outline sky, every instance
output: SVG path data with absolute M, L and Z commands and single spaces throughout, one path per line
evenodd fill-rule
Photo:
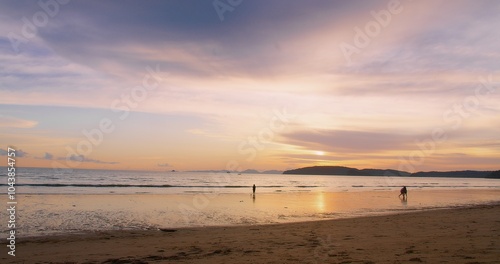
M 6 165 L 9 146 L 17 151 L 17 166 L 63 169 L 84 168 L 138 170 L 245 170 L 282 170 L 319 165 L 349 166 L 359 168 L 388 168 L 408 171 L 481 170 L 499 170 L 500 160 L 500 1 L 388 1 L 298 1 L 230 0 L 111 1 L 42 0 L 38 1 L 0 1 L 0 157 L 0 165 Z

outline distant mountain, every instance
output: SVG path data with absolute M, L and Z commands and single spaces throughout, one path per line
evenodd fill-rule
M 282 174 L 283 172 L 284 171 L 272 170 L 268 170 L 260 172 L 260 171 L 253 169 L 246 169 L 248 170 L 240 171 L 230 171 L 230 173 L 234 173 L 251 174 Z M 187 171 L 187 172 L 206 173 L 226 173 L 229 171 L 223 170 L 196 170 L 194 171 Z
M 492 173 L 489 171 L 475 171 L 467 170 L 465 171 L 456 171 L 440 172 L 436 171 L 424 172 L 411 173 L 413 174 L 410 176 L 419 177 L 444 177 L 465 178 L 486 178 Z
M 285 174 L 320 175 L 335 175 L 358 176 L 398 176 L 421 177 L 441 177 L 464 178 L 496 178 L 500 179 L 500 171 L 474 171 L 470 170 L 462 171 L 436 172 L 438 171 L 409 173 L 409 172 L 387 169 L 365 169 L 359 170 L 359 169 L 341 166 L 315 166 L 313 167 L 308 167 L 285 171 L 282 173 Z
M 249 169 L 242 171 L 239 173 L 252 174 L 256 174 L 260 173 L 259 171 L 252 169 Z
M 260 172 L 260 171 L 252 169 L 248 169 L 244 171 L 239 172 L 241 173 L 250 174 L 282 174 L 283 172 L 284 171 L 273 170 L 269 170 Z
M 291 170 L 285 171 L 284 170 L 283 174 L 294 174 L 317 175 L 336 175 L 359 176 L 410 176 L 410 173 L 402 171 L 393 170 L 387 169 L 388 170 L 376 169 L 365 169 L 359 170 L 359 169 L 341 166 L 315 166 L 313 167 L 308 167 Z
M 194 170 L 192 171 L 185 171 L 187 172 L 202 173 L 226 173 L 229 171 L 223 170 Z M 234 171 L 233 172 L 234 174 Z
M 260 173 L 265 174 L 282 174 L 283 172 L 284 171 L 274 170 L 267 170 Z
M 500 179 L 500 170 L 498 171 L 494 171 L 490 173 L 491 174 L 487 176 L 487 178 L 491 178 Z

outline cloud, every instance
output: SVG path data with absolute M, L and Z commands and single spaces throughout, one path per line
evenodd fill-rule
M 24 150 L 19 149 L 19 150 L 12 151 L 11 153 L 15 153 L 15 157 L 25 157 L 29 154 L 28 153 L 23 151 Z M 8 151 L 4 149 L 0 149 L 0 156 L 6 156 L 8 155 Z
M 54 156 L 51 154 L 46 152 L 43 158 L 44 159 L 48 160 L 52 160 Z
M 44 156 L 40 157 L 35 157 L 35 159 L 51 160 L 55 159 L 54 158 L 54 155 L 50 153 L 46 152 L 45 152 Z
M 58 160 L 64 160 L 78 162 L 96 163 L 99 164 L 118 164 L 121 162 L 112 162 L 102 161 L 94 159 L 87 158 L 83 155 L 74 155 L 74 154 L 66 158 L 58 158 Z
M 23 151 L 24 150 L 18 149 L 20 150 L 16 150 L 16 157 L 27 157 L 28 155 L 28 153 Z
M 323 8 L 340 15 L 349 5 L 327 1 L 317 1 L 313 4 L 296 1 L 292 4 L 288 3 L 244 3 L 238 9 L 238 15 L 232 16 L 232 20 L 222 24 L 210 1 L 151 1 L 147 3 L 131 3 L 127 5 L 121 5 L 116 2 L 95 3 L 77 2 L 65 7 L 65 11 L 60 13 L 60 18 L 64 23 L 55 20 L 50 28 L 40 29 L 39 36 L 43 39 L 60 54 L 72 60 L 94 67 L 101 67 L 112 61 L 120 61 L 126 67 L 136 67 L 145 65 L 143 48 L 170 53 L 175 56 L 145 57 L 150 60 L 162 60 L 167 69 L 177 74 L 185 73 L 194 75 L 223 74 L 219 70 L 233 71 L 234 67 L 255 71 L 265 72 L 261 67 L 268 67 L 262 61 L 280 63 L 275 57 L 280 54 L 275 47 L 275 42 L 281 42 L 294 31 L 286 30 L 287 24 L 298 19 L 306 22 L 308 15 Z M 293 23 L 299 33 L 315 26 L 312 22 L 306 23 Z M 198 56 L 197 61 L 180 59 L 172 49 L 187 55 Z M 124 57 L 121 48 L 128 47 L 142 47 L 131 51 Z M 205 62 L 203 67 L 197 67 L 196 62 Z M 148 12 L 137 12 L 138 8 Z M 333 13 L 330 17 L 336 17 Z M 258 63 L 260 67 L 255 67 Z
M 302 63 L 300 67 L 289 67 L 294 62 L 299 63 L 312 57 L 310 51 L 314 48 L 310 44 L 320 45 L 322 51 L 326 46 L 330 51 L 333 44 L 311 40 L 307 45 L 303 45 L 304 35 L 308 35 L 319 28 L 333 30 L 341 24 L 343 19 L 358 13 L 369 14 L 370 10 L 385 5 L 385 1 L 364 1 L 354 4 L 348 2 L 319 0 L 306 2 L 300 1 L 275 2 L 261 1 L 249 1 L 242 4 L 222 23 L 211 1 L 187 1 L 149 1 L 145 3 L 132 2 L 126 5 L 111 1 L 103 2 L 90 2 L 82 1 L 74 2 L 61 8 L 61 12 L 45 27 L 38 29 L 38 36 L 49 48 L 68 60 L 102 72 L 119 73 L 123 77 L 143 69 L 145 65 L 160 63 L 166 71 L 190 77 L 259 75 L 270 76 L 285 72 L 303 72 L 307 70 Z M 10 20 L 18 20 L 19 12 L 29 16 L 38 6 L 26 1 L 27 8 L 22 9 L 18 4 L 3 4 L 3 9 L 8 10 Z M 328 34 L 334 36 L 332 32 L 322 32 L 322 35 Z
M 283 143 L 298 146 L 307 149 L 329 151 L 334 152 L 363 153 L 378 152 L 388 150 L 398 150 L 410 147 L 413 142 L 415 137 L 400 135 L 393 133 L 370 132 L 360 131 L 336 130 L 317 130 L 313 131 L 299 131 L 283 134 Z
M 93 118 L 111 117 L 115 121 L 117 113 L 108 112 L 112 102 L 121 101 L 120 106 L 132 111 L 189 118 L 198 123 L 184 128 L 182 133 L 170 130 L 163 137 L 175 140 L 189 137 L 199 139 L 201 144 L 215 144 L 223 138 L 238 142 L 269 123 L 263 115 L 283 106 L 306 119 L 291 132 L 275 137 L 283 142 L 306 149 L 320 149 L 324 146 L 326 151 L 359 153 L 403 149 L 415 139 L 407 135 L 443 125 L 442 116 L 447 107 L 473 94 L 479 77 L 491 74 L 496 82 L 500 79 L 499 49 L 499 1 L 482 1 L 480 5 L 469 1 L 456 1 L 451 5 L 445 1 L 403 1 L 403 13 L 392 16 L 390 23 L 353 57 L 353 64 L 348 67 L 338 43 L 353 42 L 355 26 L 362 28 L 374 19 L 371 11 L 387 9 L 388 0 L 368 1 L 295 0 L 287 1 L 244 1 L 232 12 L 225 13 L 225 20 L 221 22 L 211 0 L 158 1 L 132 2 L 125 5 L 118 1 L 74 1 L 60 7 L 60 12 L 45 26 L 37 28 L 37 36 L 20 45 L 20 54 L 13 54 L 8 32 L 21 32 L 24 17 L 30 18 L 42 8 L 35 1 L 0 1 L 0 107 L 5 116 L 0 116 L 0 128 L 7 128 L 5 142 L 22 142 L 35 148 L 41 156 L 50 144 L 39 135 L 51 135 L 71 141 L 76 131 L 95 123 Z M 160 67 L 163 82 L 140 103 L 133 107 L 123 102 L 143 80 L 146 66 Z M 481 102 L 481 109 L 497 109 L 496 103 L 500 97 L 497 92 L 488 104 Z M 107 163 L 76 155 L 69 160 L 93 163 Z M 131 136 L 139 125 L 130 119 L 126 123 L 133 123 L 134 128 L 117 134 Z M 469 133 L 463 137 L 474 145 L 481 136 Z M 491 131 L 491 122 L 483 121 L 477 128 Z M 32 105 L 64 107 L 38 111 Z M 172 123 L 160 119 L 158 126 L 173 127 Z M 498 112 L 485 112 L 485 118 L 498 117 Z M 78 108 L 78 115 L 64 109 Z M 58 159 L 46 154 L 39 159 Z
M 352 67 L 346 67 L 337 44 L 343 41 L 352 41 L 354 26 L 362 27 L 373 18 L 370 11 L 386 9 L 388 1 L 329 1 L 317 0 L 312 2 L 294 1 L 281 2 L 245 1 L 221 23 L 211 1 L 152 1 L 122 5 L 115 1 L 97 2 L 78 1 L 61 7 L 61 12 L 38 32 L 39 42 L 30 43 L 30 48 L 17 56 L 1 56 L 0 68 L 6 75 L 4 86 L 12 93 L 0 100 L 12 103 L 71 105 L 94 107 L 109 107 L 110 102 L 120 97 L 124 89 L 141 81 L 147 65 L 159 65 L 164 73 L 172 73 L 155 96 L 158 100 L 136 110 L 156 112 L 191 112 L 224 115 L 225 107 L 233 107 L 233 102 L 244 103 L 244 107 L 253 107 L 266 97 L 252 91 L 276 92 L 279 103 L 286 102 L 288 94 L 299 91 L 326 93 L 330 95 L 378 96 L 385 95 L 405 96 L 420 95 L 434 95 L 444 98 L 462 91 L 471 78 L 452 79 L 440 73 L 447 71 L 493 72 L 498 70 L 497 34 L 491 34 L 493 25 L 500 24 L 496 15 L 499 4 L 491 0 L 480 6 L 463 1 L 444 7 L 445 3 L 417 3 L 404 1 L 404 13 L 395 16 L 381 35 L 375 38 Z M 23 5 L 7 2 L 0 5 L 6 11 L 5 22 L 18 21 L 21 16 L 31 17 L 40 8 L 35 2 L 21 1 Z M 307 76 L 312 79 L 301 80 L 299 76 Z M 476 80 L 479 74 L 473 74 L 472 79 Z M 328 75 L 331 79 L 320 79 Z M 91 96 L 98 92 L 100 97 Z
M 157 165 L 157 166 L 162 167 L 171 167 L 171 165 L 167 163 L 160 163 L 158 164 Z
M 32 128 L 37 126 L 38 122 L 30 120 L 22 119 L 14 117 L 2 115 L 0 113 L 0 128 Z

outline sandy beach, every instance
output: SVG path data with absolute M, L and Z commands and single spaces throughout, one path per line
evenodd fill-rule
M 0 258 L 1 263 L 420 263 L 497 263 L 500 258 L 500 203 L 489 205 L 480 205 L 450 209 L 444 209 L 377 216 L 283 224 L 217 227 L 184 228 L 141 231 L 115 231 L 42 237 L 21 238 L 17 241 L 16 256 L 12 257 L 5 252 Z

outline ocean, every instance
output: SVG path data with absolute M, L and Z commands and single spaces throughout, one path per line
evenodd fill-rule
M 500 180 L 494 179 L 470 178 L 430 178 L 374 176 L 342 176 L 275 174 L 251 174 L 199 172 L 170 172 L 94 170 L 77 169 L 69 171 L 59 171 L 47 168 L 18 168 L 16 176 L 17 194 L 159 194 L 208 193 L 251 193 L 251 186 L 255 184 L 259 193 L 290 192 L 342 192 L 388 190 L 399 190 L 403 185 L 410 189 L 500 189 Z M 0 186 L 7 188 L 7 169 L 0 167 Z
M 185 172 L 165 172 L 86 170 L 60 171 L 42 168 L 19 168 L 16 175 L 15 206 L 16 234 L 20 236 L 40 236 L 112 230 L 143 230 L 207 226 L 254 225 L 343 218 L 474 205 L 500 202 L 500 180 L 490 179 L 338 176 Z M 5 234 L 11 232 L 6 223 L 13 217 L 4 212 L 0 217 L 0 233 Z M 6 195 L 8 191 L 6 168 L 0 168 L 0 187 Z M 408 200 L 398 197 L 400 186 L 408 186 Z M 8 196 L 4 195 L 6 209 L 12 206 Z M 257 186 L 256 195 L 252 194 L 252 184 Z

